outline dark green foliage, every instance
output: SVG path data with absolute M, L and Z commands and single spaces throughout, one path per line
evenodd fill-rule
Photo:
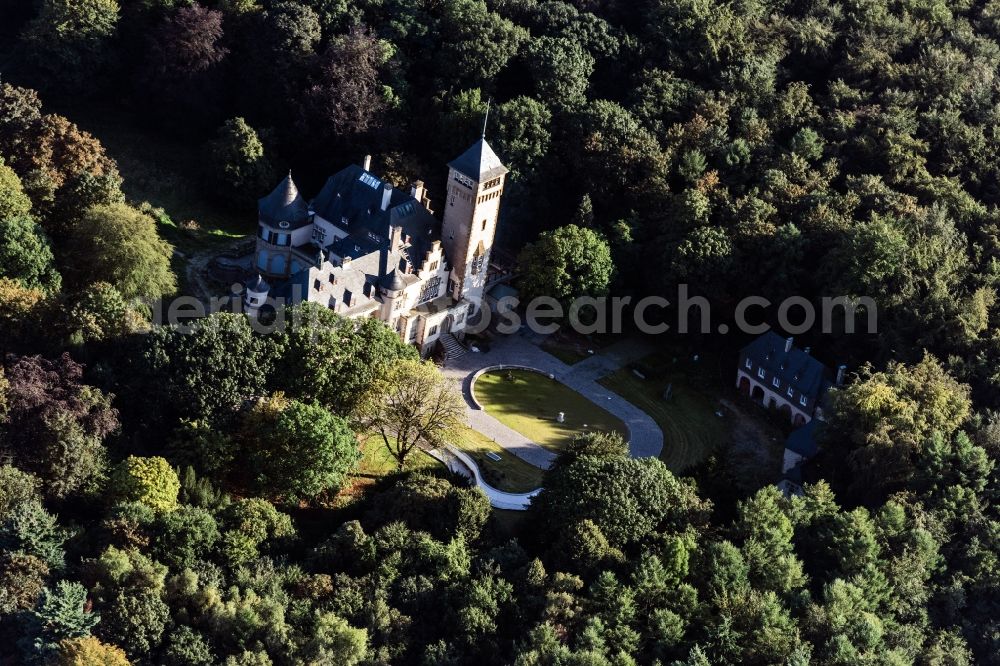
M 348 415 L 353 411 L 366 388 L 392 363 L 401 359 L 414 359 L 418 356 L 413 348 L 402 343 L 397 335 L 376 320 L 367 318 L 355 322 L 338 316 L 326 308 L 309 302 L 286 310 L 286 319 L 290 324 L 280 344 L 283 354 L 279 362 L 279 385 L 289 396 L 318 402 L 339 415 Z
M 548 296 L 568 303 L 571 299 L 587 296 L 606 296 L 614 269 L 610 249 L 606 240 L 592 230 L 581 228 L 571 224 L 551 232 L 542 233 L 536 241 L 526 246 L 517 259 L 523 273 L 518 285 L 526 301 L 538 296 Z
M 995 73 L 1000 47 L 1000 13 L 995 2 L 722 2 L 715 0 L 212 0 L 0 0 L 0 40 L 5 78 L 42 90 L 48 103 L 74 120 L 46 112 L 34 91 L 0 82 L 0 346 L 28 356 L 5 358 L 0 390 L 0 457 L 17 467 L 0 467 L 0 663 L 49 662 L 60 639 L 95 633 L 139 664 L 518 664 L 989 664 L 1000 653 L 998 480 L 1000 187 Z M 514 252 L 538 237 L 523 261 L 523 295 L 673 295 L 677 282 L 712 299 L 713 326 L 745 296 L 870 296 L 878 302 L 878 335 L 810 335 L 818 358 L 859 370 L 825 405 L 821 456 L 807 467 L 804 497 L 787 499 L 746 471 L 728 449 L 726 476 L 706 478 L 699 492 L 652 460 L 631 460 L 622 441 L 590 437 L 573 443 L 526 517 L 492 512 L 480 493 L 434 476 L 347 480 L 356 447 L 342 418 L 354 418 L 362 395 L 369 419 L 386 404 L 371 386 L 414 353 L 376 320 L 346 322 L 319 305 L 294 308 L 320 324 L 262 338 L 232 314 L 208 318 L 189 336 L 162 328 L 139 340 L 147 317 L 130 299 L 171 291 L 166 260 L 181 264 L 220 245 L 207 233 L 219 211 L 174 212 L 172 165 L 202 155 L 205 187 L 253 228 L 253 204 L 288 166 L 311 195 L 329 174 L 371 152 L 397 187 L 424 178 L 438 214 L 445 209 L 444 165 L 478 137 L 491 98 L 487 138 L 508 167 L 497 248 Z M 130 456 L 162 456 L 179 469 L 179 507 L 115 502 L 106 467 Z M 251 406 L 278 390 L 287 404 L 252 429 L 241 427 Z M 127 192 L 204 225 L 179 228 L 149 205 L 124 207 Z M 742 339 L 707 335 L 695 345 L 729 359 Z M 78 642 L 60 649 L 62 660 L 116 650 Z M 286 515 L 253 493 L 302 501 Z M 731 382 L 731 361 L 699 372 Z M 68 345 L 89 367 L 53 359 Z M 170 255 L 158 234 L 174 239 L 185 255 Z M 133 124 L 155 140 L 136 149 Z M 126 171 L 81 126 L 99 133 Z
M 23 35 L 24 46 L 28 52 L 27 58 L 33 68 L 38 68 L 49 82 L 63 85 L 75 91 L 84 91 L 86 86 L 108 61 L 110 53 L 109 42 L 115 33 L 118 17 L 118 3 L 114 0 L 43 0 L 40 13 L 29 25 Z
M 114 203 L 107 205 L 98 205 L 87 208 L 71 229 L 68 241 L 71 257 L 68 261 L 68 276 L 78 289 L 97 282 L 109 282 L 126 298 L 141 298 L 153 300 L 176 292 L 176 279 L 169 265 L 173 248 L 159 237 L 153 218 L 143 212 L 122 203 Z
M 259 394 L 271 369 L 268 341 L 254 334 L 245 316 L 228 313 L 218 313 L 191 325 L 190 331 L 167 327 L 156 328 L 147 338 L 143 355 L 147 375 L 177 415 L 193 418 L 205 417 L 232 410 L 248 397 Z
M 151 653 L 159 646 L 170 617 L 168 607 L 156 593 L 143 591 L 136 593 L 120 592 L 103 607 L 102 620 L 96 632 L 103 640 L 121 646 L 132 660 Z
M 478 538 L 490 514 L 489 500 L 477 489 L 455 487 L 449 480 L 423 474 L 413 474 L 398 482 L 390 491 L 380 495 L 378 502 L 369 513 L 368 519 L 379 524 L 399 520 L 405 522 L 411 529 L 425 531 L 440 539 L 453 535 L 461 536 L 471 543 Z
M 187 626 L 181 625 L 169 633 L 164 642 L 162 653 L 165 666 L 211 666 L 216 663 L 214 655 L 204 636 Z
M 53 569 L 61 569 L 64 565 L 64 556 L 63 545 L 69 535 L 64 529 L 59 526 L 56 517 L 49 513 L 35 500 L 28 500 L 15 505 L 6 515 L 0 525 L 0 548 L 9 551 L 19 551 L 37 558 Z
M 183 506 L 175 511 L 162 515 L 152 528 L 156 536 L 156 551 L 159 560 L 176 570 L 191 566 L 195 560 L 207 557 L 220 537 L 216 522 L 211 513 L 201 508 Z
M 88 636 L 101 617 L 88 609 L 86 589 L 78 583 L 60 580 L 53 589 L 44 589 L 36 607 L 24 616 L 24 634 L 19 644 L 27 663 L 41 663 L 56 650 L 58 643 L 64 639 Z
M 700 508 L 692 491 L 676 479 L 658 459 L 602 458 L 584 456 L 568 465 L 556 467 L 546 476 L 543 491 L 532 503 L 531 512 L 538 524 L 538 534 L 558 534 L 583 519 L 590 519 L 615 548 L 633 543 L 664 523 L 683 524 L 693 518 Z
M 220 194 L 232 202 L 245 207 L 248 202 L 264 196 L 269 188 L 273 187 L 274 171 L 265 154 L 265 148 L 256 131 L 242 118 L 235 118 L 227 121 L 218 131 L 216 138 L 210 146 L 211 171 L 218 182 Z
M 19 611 L 32 609 L 43 590 L 51 570 L 48 564 L 37 556 L 20 552 L 3 552 L 0 556 L 0 616 L 13 614 Z
M 268 401 L 261 401 L 248 418 L 245 429 L 250 464 L 256 476 L 256 483 L 263 492 L 276 495 L 293 502 L 300 499 L 312 499 L 324 492 L 336 492 L 360 456 L 356 436 L 345 420 L 334 415 L 320 405 L 273 399 Z

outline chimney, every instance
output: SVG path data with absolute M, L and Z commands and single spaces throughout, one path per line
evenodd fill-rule
M 369 155 L 365 155 L 362 166 L 365 171 L 370 171 L 372 158 L 370 154 Z
M 386 182 L 383 187 L 383 191 L 381 205 L 381 210 L 384 211 L 388 210 L 391 198 L 392 192 L 392 185 Z
M 837 367 L 836 384 L 838 386 L 843 385 L 846 371 L 847 367 L 846 365 L 841 365 Z
M 786 339 L 784 351 L 787 353 L 792 349 L 794 337 L 789 337 Z
M 420 180 L 416 180 L 411 186 L 411 191 L 410 193 L 413 198 L 422 203 L 424 196 L 425 189 L 424 182 Z

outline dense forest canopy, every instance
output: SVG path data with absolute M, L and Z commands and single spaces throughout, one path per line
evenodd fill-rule
M 0 659 L 10 663 L 211 665 L 322 664 L 959 664 L 996 661 L 1000 650 L 1000 475 L 1000 338 L 996 336 L 1000 279 L 1000 3 L 932 0 L 488 0 L 0 0 L 0 612 Z M 521 256 L 529 293 L 550 285 L 541 263 L 569 273 L 556 296 L 668 294 L 682 282 L 727 312 L 744 296 L 871 296 L 879 305 L 879 334 L 815 336 L 816 349 L 858 370 L 832 394 L 818 481 L 792 500 L 770 487 L 747 489 L 724 459 L 676 475 L 657 459 L 629 459 L 622 445 L 586 441 L 545 475 L 543 493 L 514 529 L 495 518 L 484 495 L 437 471 L 390 474 L 346 504 L 334 500 L 350 489 L 376 386 L 441 380 L 378 321 L 353 325 L 322 309 L 300 306 L 313 328 L 260 337 L 242 315 L 218 314 L 196 323 L 191 334 L 151 325 L 147 304 L 185 289 L 174 248 L 161 236 L 168 213 L 122 193 L 129 175 L 73 117 L 108 110 L 198 153 L 206 189 L 253 225 L 253 205 L 289 167 L 311 193 L 333 171 L 372 153 L 378 171 L 401 187 L 420 177 L 441 198 L 446 164 L 477 137 L 489 103 L 488 137 L 511 170 L 500 229 L 507 247 Z M 445 422 L 426 439 L 445 437 Z

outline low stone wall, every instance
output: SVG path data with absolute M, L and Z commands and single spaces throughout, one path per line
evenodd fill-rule
M 543 489 L 539 488 L 527 493 L 510 493 L 497 489 L 485 482 L 475 461 L 466 453 L 450 445 L 445 447 L 444 453 L 439 449 L 430 452 L 432 456 L 439 460 L 455 472 L 454 463 L 458 463 L 469 472 L 465 476 L 470 476 L 478 487 L 486 494 L 493 508 L 522 511 L 528 509 L 532 498 Z

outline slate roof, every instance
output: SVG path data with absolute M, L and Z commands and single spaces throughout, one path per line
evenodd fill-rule
M 786 353 L 786 340 L 773 331 L 767 331 L 741 350 L 741 360 L 748 357 L 753 360 L 754 368 L 764 367 L 769 375 L 779 377 L 783 386 L 791 385 L 797 391 L 808 396 L 813 401 L 831 384 L 827 376 L 830 372 L 828 368 L 808 353 L 794 346 Z
M 790 450 L 806 458 L 810 458 L 816 455 L 818 451 L 817 432 L 822 422 L 818 419 L 814 418 L 804 425 L 798 428 L 791 433 L 786 440 L 785 448 Z
M 461 155 L 450 162 L 448 166 L 478 182 L 482 182 L 506 174 L 508 170 L 483 137 Z
M 255 277 L 250 279 L 246 284 L 247 289 L 256 292 L 265 292 L 269 291 L 270 287 L 267 283 L 259 272 Z
M 272 226 L 285 229 L 295 229 L 306 225 L 311 222 L 307 203 L 300 193 L 292 178 L 291 172 L 271 193 L 258 200 L 258 210 L 261 219 Z M 287 225 L 281 226 L 284 221 Z
M 440 226 L 435 218 L 407 192 L 393 187 L 387 211 L 382 210 L 384 183 L 374 175 L 357 165 L 350 165 L 328 179 L 320 192 L 311 203 L 314 213 L 349 233 L 347 237 L 336 241 L 328 247 L 336 256 L 356 258 L 375 251 L 389 243 L 390 226 L 401 227 L 404 236 L 410 236 L 412 248 L 410 255 L 412 265 L 419 265 L 434 241 L 440 239 Z

